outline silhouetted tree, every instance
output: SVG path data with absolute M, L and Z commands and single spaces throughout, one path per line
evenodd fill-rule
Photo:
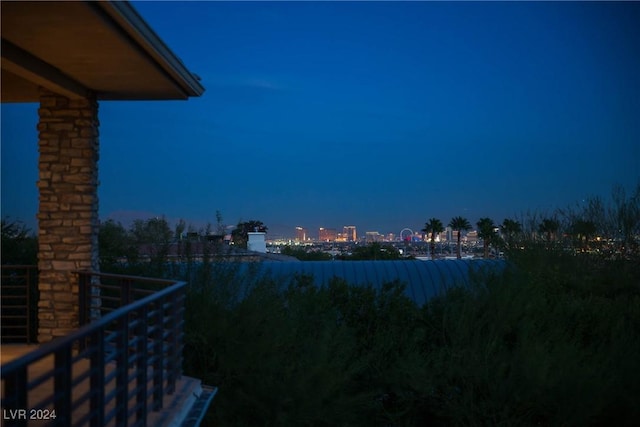
M 569 228 L 569 232 L 580 248 L 584 250 L 588 247 L 588 243 L 590 238 L 596 233 L 596 225 L 594 222 L 582 219 L 575 219 L 571 224 Z
M 483 250 L 484 258 L 488 258 L 489 254 L 489 246 L 494 243 L 497 237 L 496 227 L 493 221 L 489 218 L 484 217 L 480 219 L 477 223 L 478 229 L 478 234 L 483 240 Z
M 456 216 L 450 221 L 449 226 L 454 230 L 458 230 L 457 243 L 457 258 L 460 259 L 461 257 L 461 232 L 470 230 L 471 226 L 469 222 L 466 218 L 460 216 Z
M 251 220 L 244 222 L 239 222 L 236 227 L 232 232 L 232 239 L 234 244 L 246 249 L 248 240 L 248 232 L 267 232 L 268 228 L 260 221 L 256 220 Z
M 216 234 L 224 236 L 225 234 L 225 227 L 223 223 L 223 218 L 222 213 L 218 210 L 216 210 Z
M 634 238 L 640 231 L 640 183 L 638 183 L 634 192 L 630 197 L 627 197 L 623 186 L 615 186 L 612 194 L 613 202 L 613 206 L 610 211 L 610 215 L 616 231 L 623 248 L 623 252 L 633 252 L 637 250 L 637 243 Z
M 141 255 L 149 256 L 150 270 L 150 274 L 161 275 L 163 274 L 165 264 L 168 258 L 169 252 L 169 247 L 173 237 L 173 233 L 167 221 L 164 217 L 156 217 L 145 221 L 141 220 L 135 220 L 131 229 L 131 233 Z
M 121 223 L 110 220 L 101 223 L 99 228 L 98 239 L 100 266 L 101 270 L 105 272 L 116 272 L 115 268 L 122 263 L 121 261 L 131 264 L 138 262 L 139 253 L 138 248 L 131 233 L 124 228 Z
M 430 246 L 431 258 L 435 260 L 435 236 L 439 233 L 444 232 L 444 227 L 442 223 L 439 219 L 435 218 L 431 218 L 428 222 L 425 223 L 425 227 L 421 231 L 430 235 Z
M 38 243 L 37 238 L 33 232 L 20 221 L 10 221 L 7 219 L 1 219 L 1 246 L 2 264 L 25 265 L 37 265 Z
M 191 248 L 186 248 L 187 245 L 190 246 L 190 243 L 187 238 L 183 248 L 183 238 L 185 237 L 185 233 L 187 229 L 187 223 L 181 218 L 175 226 L 174 236 L 177 241 L 176 254 L 179 259 L 181 259 L 187 250 Z
M 332 260 L 332 255 L 326 252 L 319 251 L 315 250 L 309 251 L 299 248 L 293 248 L 288 245 L 281 250 L 281 254 L 291 256 L 303 261 L 323 261 Z
M 560 227 L 560 223 L 556 219 L 550 218 L 544 218 L 538 227 L 538 231 L 546 236 L 546 242 L 550 245 L 553 240 L 555 240 L 558 231 Z
M 502 233 L 506 236 L 507 249 L 513 249 L 515 238 L 521 234 L 523 230 L 521 223 L 515 220 L 510 219 L 506 218 L 503 222 L 501 226 Z
M 394 260 L 403 259 L 398 249 L 391 245 L 382 245 L 376 241 L 367 245 L 357 247 L 353 250 L 351 255 L 341 255 L 336 258 L 346 260 Z

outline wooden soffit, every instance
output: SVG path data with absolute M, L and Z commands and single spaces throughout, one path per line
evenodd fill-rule
M 71 98 L 83 97 L 89 92 L 95 93 L 99 100 L 142 100 L 185 99 L 203 94 L 204 90 L 198 79 L 162 41 L 128 2 L 120 1 L 47 1 L 37 2 L 1 1 L 0 6 L 1 28 L 1 102 L 38 102 L 38 85 Z

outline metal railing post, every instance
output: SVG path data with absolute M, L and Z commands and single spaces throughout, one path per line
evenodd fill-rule
M 163 298 L 154 303 L 155 308 L 154 331 L 152 335 L 154 363 L 153 364 L 153 408 L 155 412 L 163 407 L 163 368 L 164 354 L 163 343 L 164 321 L 164 317 Z
M 54 405 L 56 413 L 56 426 L 71 426 L 72 392 L 70 394 L 72 378 L 72 346 L 64 346 L 55 352 L 54 363 L 55 374 L 54 375 Z
M 89 314 L 88 291 L 89 281 L 88 279 L 89 275 L 85 272 L 78 272 L 79 298 L 79 325 L 80 327 L 88 323 L 89 323 Z M 86 348 L 86 340 L 82 339 L 84 340 L 80 340 L 79 346 L 79 350 L 82 351 Z
M 138 422 L 143 421 L 147 419 L 147 381 L 148 359 L 147 339 L 148 333 L 148 305 L 144 305 L 141 309 L 138 319 L 138 325 L 136 333 L 137 337 L 137 344 L 136 348 L 137 358 L 137 364 L 136 368 L 137 372 L 136 379 L 137 392 L 136 397 L 136 406 L 137 404 L 136 418 Z
M 27 367 L 25 366 L 5 378 L 4 393 L 5 397 L 9 402 L 4 409 L 10 411 L 26 410 L 27 406 Z M 5 420 L 5 427 L 27 427 L 27 417 L 16 417 L 18 416 Z
M 131 280 L 127 278 L 128 279 L 123 279 L 121 283 L 121 306 L 125 306 L 131 303 L 132 301 L 132 291 Z
M 169 302 L 169 312 L 167 329 L 170 331 L 168 338 L 169 346 L 167 382 L 167 392 L 171 394 L 175 391 L 175 384 L 181 375 L 182 359 L 183 333 L 184 328 L 183 317 L 183 303 L 184 305 L 183 291 L 172 294 L 168 296 Z
M 28 267 L 25 271 L 26 289 L 26 308 L 27 306 L 26 315 L 26 333 L 27 343 L 30 344 L 32 343 L 31 336 L 31 304 L 30 296 L 31 284 L 30 270 Z
M 178 322 L 176 318 L 176 295 L 175 293 L 167 297 L 169 301 L 168 307 L 169 305 L 167 320 L 168 324 L 166 328 L 169 331 L 167 339 L 168 343 L 167 383 L 167 393 L 172 394 L 175 390 L 177 363 L 177 350 L 178 338 L 176 329 L 178 325 Z
M 128 314 L 118 318 L 118 332 L 119 336 L 116 342 L 116 426 L 127 427 L 128 423 L 128 359 L 129 323 Z
M 146 425 L 149 412 L 163 409 L 165 395 L 173 393 L 181 374 L 184 323 L 185 283 L 112 275 L 83 271 L 78 273 L 80 317 L 85 324 L 76 331 L 41 346 L 37 349 L 3 365 L 0 374 L 4 386 L 1 401 L 3 411 L 31 408 L 43 409 L 53 406 L 56 411 L 56 420 L 51 424 L 58 426 L 85 425 L 92 427 L 104 427 L 106 422 L 125 427 L 130 424 Z M 120 298 L 107 295 L 107 300 L 121 305 L 96 319 L 90 318 L 92 299 L 91 290 L 95 279 L 105 281 L 94 286 L 114 291 L 119 287 L 111 284 L 115 279 L 120 285 Z M 138 300 L 133 297 L 138 281 L 142 284 L 165 284 L 168 288 L 147 294 Z M 39 401 L 31 391 L 46 382 L 52 382 L 53 392 Z M 31 380 L 28 375 L 35 363 L 49 364 L 52 358 L 54 366 L 47 366 L 48 371 Z M 28 419 L 2 419 L 7 426 L 28 426 Z M 91 388 L 87 394 L 79 391 L 87 385 Z M 77 375 L 83 378 L 75 383 Z M 151 383 L 153 396 L 149 396 Z M 76 355 L 78 346 L 81 352 Z
M 2 297 L 0 313 L 2 329 L 2 342 L 18 342 L 30 344 L 37 341 L 37 307 L 33 307 L 37 293 L 32 288 L 34 279 L 37 275 L 37 269 L 31 265 L 2 265 L 1 269 Z
M 104 328 L 100 327 L 90 336 L 90 343 L 92 350 L 90 358 L 90 385 L 92 392 L 90 403 L 90 411 L 91 415 L 90 422 L 90 427 L 103 427 L 105 411 L 104 405 L 105 389 L 105 365 Z

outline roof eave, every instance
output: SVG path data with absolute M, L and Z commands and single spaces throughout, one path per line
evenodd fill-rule
M 204 93 L 205 89 L 199 82 L 199 78 L 190 72 L 182 62 L 166 45 L 143 19 L 129 2 L 125 1 L 102 1 L 92 3 L 99 7 L 106 13 L 144 49 L 158 64 L 181 87 L 185 94 L 185 98 L 190 97 L 196 97 L 200 96 Z

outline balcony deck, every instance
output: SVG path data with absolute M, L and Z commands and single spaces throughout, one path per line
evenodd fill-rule
M 218 388 L 202 385 L 200 380 L 182 375 L 182 357 L 184 333 L 185 283 L 165 280 L 79 271 L 79 328 L 67 335 L 41 345 L 27 344 L 33 339 L 33 330 L 29 327 L 30 311 L 34 308 L 29 289 L 35 285 L 29 273 L 20 272 L 29 266 L 2 266 L 2 289 L 13 293 L 2 300 L 3 327 L 3 341 L 28 343 L 24 344 L 3 344 L 0 348 L 1 404 L 2 414 L 0 425 L 10 427 L 37 426 L 115 426 L 149 427 L 199 426 Z M 58 412 L 53 420 L 27 420 L 15 417 L 31 409 L 45 411 L 54 409 Z M 28 315 L 15 315 L 16 310 Z
M 176 382 L 176 391 L 172 394 L 165 394 L 163 398 L 163 406 L 161 410 L 148 412 L 146 425 L 150 426 L 167 427 L 197 425 L 196 420 L 202 415 L 191 412 L 198 399 L 207 399 L 214 390 L 203 389 L 199 380 L 185 376 L 183 376 Z M 0 347 L 0 363 L 4 364 L 38 348 L 39 345 L 5 344 Z M 45 382 L 38 387 L 30 391 L 28 397 L 28 402 L 37 402 L 41 401 L 53 393 L 53 380 Z M 29 377 L 35 378 L 53 369 L 53 356 L 50 356 L 29 367 Z M 87 380 L 74 390 L 74 399 L 89 391 L 89 381 Z M 88 404 L 75 410 L 72 418 L 76 419 L 88 411 Z M 112 362 L 105 367 L 105 374 L 110 373 L 114 368 Z M 83 371 L 87 369 L 88 361 L 84 364 L 79 362 L 78 370 Z M 107 386 L 107 392 L 112 391 L 115 386 L 114 382 Z M 130 424 L 133 425 L 135 416 L 135 410 L 130 416 Z M 113 402 L 104 409 L 109 411 L 113 406 Z M 115 419 L 106 425 L 116 426 Z M 34 425 L 39 423 L 33 420 Z M 1 396 L 4 397 L 4 389 Z

